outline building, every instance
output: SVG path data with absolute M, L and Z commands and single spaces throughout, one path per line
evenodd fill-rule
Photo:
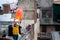
M 41 12 L 40 12 L 40 33 L 38 34 L 38 40 L 59 40 L 59 36 L 58 35 L 60 35 L 59 33 L 60 33 L 59 31 L 60 31 L 59 29 L 60 29 L 59 26 L 60 26 L 59 21 L 56 20 L 59 20 L 59 18 L 56 15 L 59 15 L 59 10 L 57 10 L 57 8 L 60 8 L 58 5 L 60 5 L 60 2 L 58 0 L 40 0 L 38 1 L 38 7 L 40 9 Z M 55 35 L 58 37 L 55 37 Z M 55 35 L 53 35 L 55 33 Z M 55 14 L 57 14 L 55 15 Z M 39 36 L 39 35 L 41 35 Z M 40 3 L 40 4 L 39 3 Z M 56 18 L 56 19 L 55 19 Z M 54 19 L 55 19 L 55 20 Z M 54 32 L 54 33 L 53 32 Z M 53 36 L 52 35 L 53 35 Z M 52 36 L 52 37 L 51 37 Z M 54 37 L 53 37 L 54 36 Z M 56 39 L 55 39 L 56 38 Z

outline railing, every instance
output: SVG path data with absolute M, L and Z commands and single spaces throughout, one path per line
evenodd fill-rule
M 33 38 L 33 33 L 34 27 L 32 26 L 30 30 L 31 31 L 26 32 L 25 35 L 20 39 L 23 40 L 32 40 Z
M 24 36 L 23 36 L 21 40 L 32 40 L 32 32 L 31 34 L 32 30 L 31 30 L 27 32 L 26 32 Z

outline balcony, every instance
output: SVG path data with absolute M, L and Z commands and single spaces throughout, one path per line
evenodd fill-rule
M 38 40 L 51 40 L 51 34 L 43 32 L 39 33 L 38 34 Z

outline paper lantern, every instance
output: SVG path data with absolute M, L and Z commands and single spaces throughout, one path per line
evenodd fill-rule
M 15 18 L 18 20 L 22 21 L 23 13 L 23 9 L 22 8 L 18 8 L 16 11 Z

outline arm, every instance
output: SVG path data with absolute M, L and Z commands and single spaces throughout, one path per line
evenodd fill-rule
M 19 34 L 21 34 L 21 28 L 23 27 L 19 26 Z

